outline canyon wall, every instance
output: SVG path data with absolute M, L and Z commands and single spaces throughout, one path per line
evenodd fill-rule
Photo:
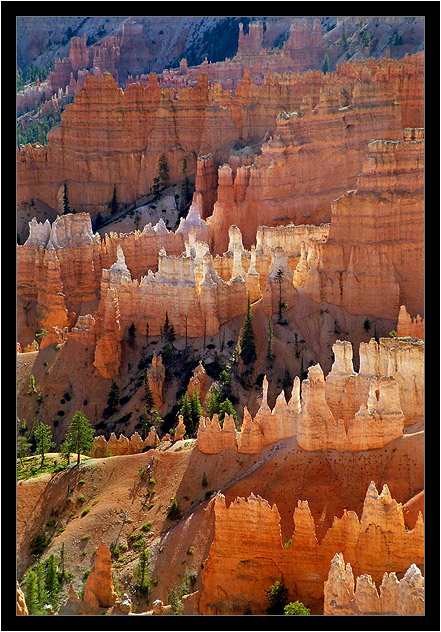
M 280 516 L 276 505 L 270 506 L 266 500 L 252 494 L 247 498 L 237 498 L 227 507 L 223 494 L 218 494 L 213 501 L 215 514 L 215 534 L 208 558 L 204 563 L 200 607 L 202 614 L 242 614 L 247 606 L 255 614 L 264 614 L 268 605 L 266 590 L 277 580 L 282 581 L 288 590 L 288 601 L 312 601 L 321 599 L 331 562 L 336 553 L 341 553 L 350 564 L 356 575 L 369 574 L 374 582 L 381 581 L 385 572 L 405 573 L 412 564 L 422 566 L 424 559 L 424 525 L 421 513 L 413 530 L 407 530 L 404 524 L 402 506 L 392 499 L 386 484 L 380 495 L 372 481 L 367 492 L 361 517 L 354 512 L 345 510 L 341 518 L 336 518 L 321 542 L 317 541 L 315 525 L 307 501 L 299 500 L 294 513 L 294 531 L 289 542 L 284 546 L 281 539 Z
M 303 288 L 305 293 L 318 303 L 323 301 L 343 306 L 349 313 L 370 315 L 395 320 L 401 305 L 405 305 L 411 315 L 423 314 L 424 304 L 424 141 L 389 141 L 380 140 L 369 143 L 367 155 L 357 181 L 357 189 L 347 192 L 332 203 L 329 235 L 326 243 L 318 242 L 313 256 L 305 254 L 299 264 L 302 269 Z
M 401 580 L 398 580 L 395 572 L 385 573 L 378 590 L 370 575 L 366 574 L 359 576 L 355 581 L 350 562 L 345 565 L 344 556 L 337 553 L 332 560 L 328 578 L 324 585 L 324 615 L 384 615 L 413 616 L 424 615 L 424 578 L 416 564 L 412 564 L 406 572 Z
M 149 192 L 159 171 L 159 158 L 164 153 L 168 161 L 170 183 L 182 180 L 184 160 L 189 174 L 195 173 L 198 154 L 218 152 L 218 160 L 226 158 L 225 147 L 239 140 L 262 139 L 266 133 L 274 133 L 279 112 L 310 112 L 317 106 L 322 126 L 329 127 L 338 133 L 344 130 L 352 149 L 357 142 L 363 146 L 374 135 L 378 138 L 401 138 L 403 123 L 400 111 L 404 108 L 417 112 L 422 103 L 420 82 L 400 81 L 400 75 L 421 77 L 423 68 L 419 59 L 411 57 L 405 63 L 387 59 L 390 64 L 374 60 L 369 70 L 360 72 L 363 83 L 360 90 L 350 82 L 360 79 L 346 69 L 325 75 L 319 71 L 287 75 L 267 74 L 261 86 L 252 83 L 249 73 L 245 72 L 234 94 L 215 84 L 210 85 L 206 74 L 199 74 L 196 86 L 181 88 L 175 96 L 174 89 L 161 88 L 154 73 L 148 76 L 148 88 L 138 83 L 129 85 L 123 93 L 111 75 L 106 72 L 86 76 L 83 87 L 63 113 L 61 124 L 49 132 L 47 145 L 43 147 L 26 146 L 17 152 L 17 203 L 34 199 L 41 200 L 61 213 L 64 184 L 68 187 L 70 207 L 78 211 L 89 211 L 94 216 L 108 213 L 115 186 L 119 206 L 129 205 Z M 395 106 L 396 112 L 385 129 L 384 117 L 397 99 L 401 106 Z M 405 120 L 405 127 L 422 127 L 416 115 Z M 274 140 L 272 146 L 267 149 L 266 161 L 278 145 Z M 350 110 L 344 114 L 332 110 L 348 106 Z M 352 159 L 343 171 L 350 176 Z M 346 128 L 346 119 L 357 131 Z M 411 98 L 413 106 L 406 105 Z

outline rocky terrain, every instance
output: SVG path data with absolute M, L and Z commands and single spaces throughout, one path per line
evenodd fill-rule
M 48 78 L 22 90 L 20 103 L 69 101 L 45 143 L 26 144 L 17 149 L 17 614 L 96 615 L 267 615 L 271 590 L 280 582 L 285 590 L 277 615 L 298 601 L 314 615 L 424 615 L 424 56 L 421 33 L 424 18 L 300 18 L 290 17 L 230 18 L 36 18 L 19 18 L 18 66 L 57 60 Z M 83 412 L 94 437 L 82 454 L 66 456 L 67 434 L 76 411 Z M 49 426 L 53 440 L 44 460 L 22 453 L 26 440 L 36 452 L 38 419 Z M 47 595 L 36 598 L 32 586 L 44 573 Z M 50 573 L 54 559 L 57 568 L 55 597 Z

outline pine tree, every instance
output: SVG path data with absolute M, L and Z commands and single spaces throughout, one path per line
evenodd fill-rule
M 142 593 L 148 595 L 150 591 L 150 572 L 148 567 L 149 557 L 149 552 L 147 549 L 143 548 L 140 552 L 138 559 L 138 564 L 136 570 L 136 574 L 137 586 Z
M 274 355 L 272 351 L 272 346 L 274 338 L 273 327 L 271 317 L 270 315 L 268 318 L 268 328 L 267 341 L 268 339 L 267 358 L 270 363 L 274 359 Z
M 116 189 L 116 185 L 114 185 L 112 199 L 109 205 L 110 209 L 112 215 L 116 213 L 118 210 L 117 194 Z
M 232 415 L 236 425 L 238 420 L 237 418 L 237 414 L 230 400 L 227 398 L 219 405 L 219 422 L 222 428 L 224 419 L 226 414 Z
M 213 389 L 212 388 L 210 399 L 207 410 L 207 413 L 210 419 L 212 419 L 214 414 L 218 414 L 219 412 L 220 401 L 219 400 L 219 394 L 217 390 Z
M 65 543 L 63 542 L 61 547 L 60 554 L 60 579 L 61 581 L 65 581 L 66 577 L 67 577 L 65 564 L 66 558 L 65 547 Z
M 344 49 L 345 50 L 348 48 L 349 44 L 346 33 L 345 26 L 343 23 L 342 33 L 342 37 L 341 41 Z
M 93 445 L 94 437 L 94 431 L 88 420 L 81 411 L 77 411 L 74 415 L 70 424 L 66 435 L 66 439 L 70 446 L 72 452 L 77 454 L 77 466 L 79 466 L 81 453 L 86 454 L 89 452 Z
M 282 324 L 282 311 L 287 308 L 287 304 L 282 301 L 282 286 L 285 273 L 279 268 L 274 278 L 275 282 L 279 284 L 279 292 L 278 315 L 278 322 Z
M 119 404 L 120 395 L 120 391 L 118 386 L 113 379 L 112 382 L 108 397 L 107 404 L 107 411 L 111 414 L 116 411 Z
M 136 334 L 136 327 L 133 321 L 128 330 L 128 341 L 129 345 L 133 348 L 135 340 Z
M 197 388 L 195 388 L 191 402 L 192 416 L 192 428 L 197 427 L 200 417 L 202 417 L 203 412 Z
M 21 467 L 23 467 L 23 458 L 29 456 L 31 445 L 27 440 L 25 436 L 19 436 L 17 439 L 17 456 L 20 460 Z
M 57 567 L 55 560 L 55 555 L 51 554 L 46 562 L 45 583 L 45 587 L 50 603 L 54 606 L 56 605 L 58 592 L 59 588 L 59 575 Z
M 36 571 L 37 583 L 37 589 L 38 601 L 40 610 L 42 610 L 44 606 L 47 602 L 48 598 L 45 586 L 45 571 L 42 559 L 40 560 L 35 567 Z
M 34 570 L 30 570 L 26 578 L 25 595 L 25 600 L 29 615 L 34 615 L 39 614 L 39 610 L 38 585 L 37 576 Z
M 147 347 L 149 344 L 149 324 L 147 321 L 146 326 L 146 337 Z
M 144 389 L 145 393 L 144 396 L 144 400 L 146 404 L 145 407 L 147 411 L 149 414 L 154 407 L 155 405 L 153 394 L 151 390 L 151 389 L 148 378 L 148 373 L 149 372 L 145 371 L 144 380 Z
M 66 458 L 68 466 L 70 463 L 70 459 L 72 451 L 69 441 L 65 440 L 61 445 L 60 450 L 60 452 L 63 458 Z
M 65 181 L 64 185 L 63 198 L 63 214 L 68 214 L 70 211 L 68 197 L 67 184 Z
M 159 159 L 159 180 L 163 188 L 167 187 L 169 183 L 169 169 L 166 155 L 162 154 Z
M 330 63 L 328 54 L 326 52 L 324 59 L 322 69 L 323 73 L 325 74 L 329 72 L 330 72 Z
M 45 454 L 49 451 L 51 447 L 56 447 L 52 437 L 52 432 L 50 428 L 44 423 L 39 421 L 36 427 L 34 432 L 34 436 L 36 441 L 36 451 L 41 457 L 41 463 L 40 468 L 44 462 Z
M 181 401 L 181 405 L 179 413 L 183 418 L 183 422 L 186 427 L 190 427 L 192 423 L 193 413 L 190 399 L 187 391 L 186 391 Z
M 247 310 L 240 336 L 240 355 L 243 361 L 246 366 L 252 366 L 257 357 L 255 343 L 255 336 L 252 324 L 252 318 L 249 294 L 248 297 Z

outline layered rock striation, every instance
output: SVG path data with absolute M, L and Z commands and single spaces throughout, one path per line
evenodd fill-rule
M 276 505 L 270 506 L 266 500 L 252 494 L 247 498 L 237 498 L 228 507 L 221 493 L 213 499 L 215 516 L 215 534 L 208 558 L 203 565 L 200 609 L 203 614 L 239 614 L 248 606 L 254 614 L 265 614 L 268 603 L 265 590 L 277 580 L 282 581 L 288 590 L 288 601 L 320 600 L 323 596 L 324 583 L 327 579 L 332 558 L 339 552 L 350 563 L 356 575 L 369 574 L 374 582 L 381 581 L 385 573 L 405 573 L 412 564 L 422 566 L 424 559 L 424 526 L 421 514 L 414 529 L 409 531 L 404 524 L 402 506 L 392 499 L 387 486 L 379 493 L 372 482 L 368 489 L 361 517 L 352 511 L 344 511 L 342 518 L 336 518 L 321 542 L 317 540 L 314 522 L 307 501 L 299 501 L 294 513 L 294 531 L 289 545 L 284 547 L 281 539 L 280 516 Z
M 305 253 L 299 263 L 302 275 L 304 293 L 317 302 L 327 302 L 344 307 L 350 314 L 369 314 L 373 316 L 395 320 L 401 305 L 405 305 L 410 314 L 423 314 L 424 303 L 424 141 L 389 141 L 380 140 L 369 143 L 369 151 L 357 180 L 357 188 L 344 194 L 331 204 L 331 222 L 328 239 L 324 242 L 317 242 L 313 257 Z

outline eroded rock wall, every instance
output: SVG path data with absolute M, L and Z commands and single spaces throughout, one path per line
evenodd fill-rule
M 386 484 L 379 495 L 374 483 L 370 483 L 360 519 L 355 512 L 345 510 L 342 518 L 336 518 L 322 541 L 318 542 L 314 523 L 307 501 L 299 501 L 294 513 L 294 531 L 290 543 L 284 547 L 281 539 L 280 516 L 276 506 L 259 497 L 238 498 L 227 507 L 223 496 L 219 493 L 213 501 L 215 514 L 215 536 L 208 558 L 204 564 L 200 607 L 202 614 L 242 614 L 246 606 L 251 607 L 253 614 L 265 614 L 268 602 L 265 590 L 277 580 L 282 581 L 287 588 L 289 601 L 321 600 L 331 561 L 337 553 L 343 553 L 344 559 L 350 563 L 356 575 L 369 574 L 373 581 L 381 581 L 385 572 L 405 573 L 412 564 L 422 566 L 424 559 L 424 524 L 420 514 L 415 528 L 409 532 L 404 525 L 402 507 L 392 499 Z

